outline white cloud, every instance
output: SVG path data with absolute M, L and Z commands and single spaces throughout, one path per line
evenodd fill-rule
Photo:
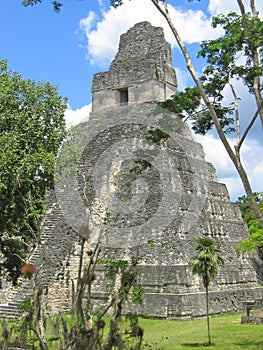
M 67 109 L 64 116 L 65 116 L 66 124 L 68 128 L 72 126 L 76 125 L 89 119 L 89 115 L 91 111 L 91 104 L 87 105 L 85 105 L 82 107 L 75 110 L 72 110 L 69 105 Z
M 225 183 L 230 194 L 231 199 L 234 201 L 240 196 L 244 195 L 245 193 L 244 189 L 238 174 L 233 164 L 219 139 L 216 139 L 213 135 L 209 134 L 205 136 L 195 135 L 195 139 L 202 144 L 207 160 L 212 163 L 215 168 L 219 182 Z M 247 172 L 253 191 L 259 192 L 263 190 L 262 178 L 263 170 L 263 162 L 262 158 L 263 150 L 263 146 L 255 140 L 250 140 L 245 144 L 243 145 L 241 154 L 244 166 Z M 233 146 L 235 141 L 231 139 L 231 145 Z
M 183 90 L 187 87 L 189 87 L 189 84 L 192 84 L 192 79 L 189 72 L 185 70 L 180 69 L 179 67 L 175 67 L 176 75 L 178 83 L 178 91 L 182 91 Z
M 90 11 L 86 17 L 80 20 L 79 24 L 80 28 L 81 29 L 85 32 L 90 32 L 97 18 L 97 15 L 92 11 Z
M 214 0 L 210 0 L 209 7 L 209 9 L 212 15 L 215 15 L 220 13 L 225 14 L 226 14 L 232 11 L 239 13 L 240 13 L 240 11 L 236 1 L 230 1 Z M 263 12 L 263 4 L 262 0 L 257 0 L 259 1 L 255 1 L 257 10 L 259 11 L 260 16 L 262 16 Z M 250 0 L 243 0 L 243 2 L 245 6 L 247 12 L 251 12 L 250 5 Z
M 231 11 L 239 12 L 239 8 L 236 1 L 230 1 L 214 0 L 210 0 L 208 8 L 212 15 L 215 15 L 219 13 L 225 14 L 230 12 Z
M 213 164 L 217 171 L 218 178 L 226 178 L 235 175 L 236 171 L 221 141 L 211 134 L 207 134 L 206 136 L 195 135 L 195 139 L 202 144 L 206 155 L 206 159 Z M 233 147 L 233 142 L 231 142 Z
M 211 26 L 211 18 L 206 16 L 205 13 L 199 10 L 197 11 L 188 10 L 184 12 L 175 8 L 170 5 L 169 7 L 169 11 L 171 18 L 177 29 L 179 34 L 184 42 L 188 44 L 198 43 L 204 40 L 207 40 L 215 38 L 222 33 L 221 29 L 213 29 Z M 175 47 L 175 41 L 172 33 L 169 28 L 169 31 L 165 30 L 167 40 Z M 166 25 L 164 27 L 166 30 Z
M 111 8 L 107 10 L 101 9 L 102 19 L 96 23 L 95 28 L 91 26 L 95 18 L 93 13 L 89 13 L 88 16 L 80 21 L 80 27 L 85 33 L 88 42 L 87 47 L 88 52 L 87 57 L 91 63 L 106 68 L 112 60 L 117 50 L 120 34 L 127 31 L 132 26 L 141 21 L 149 21 L 152 25 L 164 27 L 165 36 L 167 41 L 171 43 L 173 47 L 176 45 L 173 35 L 165 19 L 153 5 L 150 1 L 134 0 L 132 1 L 125 1 L 124 4 L 116 9 Z M 172 19 L 176 26 L 181 32 L 182 39 L 187 43 L 194 43 L 206 39 L 211 39 L 218 35 L 221 30 L 212 30 L 210 23 L 210 19 L 200 10 L 195 12 L 191 10 L 184 11 L 173 7 L 169 4 L 169 11 Z

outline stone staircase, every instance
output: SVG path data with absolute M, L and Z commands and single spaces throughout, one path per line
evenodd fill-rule
M 17 308 L 27 297 L 33 297 L 33 285 L 34 283 L 46 289 L 50 282 L 55 279 L 60 270 L 63 263 L 63 257 L 66 257 L 74 240 L 74 235 L 65 225 L 61 211 L 55 200 L 55 193 L 50 192 L 46 199 L 47 205 L 46 203 L 47 210 L 42 224 L 43 230 L 40 243 L 34 250 L 28 260 L 28 261 L 36 266 L 37 272 L 34 282 L 21 277 L 18 282 L 18 286 L 16 288 L 8 284 L 2 292 L 2 298 L 0 294 L 0 319 L 13 319 L 21 317 L 23 312 Z M 61 233 L 61 226 L 64 228 L 65 236 Z
M 32 297 L 32 284 L 27 281 L 23 281 L 18 289 L 13 289 L 13 291 L 10 290 L 7 297 L 6 302 L 7 303 L 0 304 L 0 318 L 11 319 L 19 318 L 22 317 L 23 311 L 18 309 L 19 305 L 28 297 Z
M 6 295 L 4 296 L 5 302 L 0 304 L 0 318 L 11 319 L 20 318 L 24 312 L 18 309 L 19 305 L 27 298 L 31 298 L 33 295 L 33 282 L 29 280 L 25 280 L 22 276 L 18 281 L 18 287 L 14 287 L 11 285 L 7 287 L 4 293 Z M 28 261 L 36 266 L 39 266 L 41 250 L 41 246 L 45 243 L 45 239 L 48 239 L 49 235 L 45 233 L 41 238 L 41 242 L 40 246 L 36 247 L 34 251 Z

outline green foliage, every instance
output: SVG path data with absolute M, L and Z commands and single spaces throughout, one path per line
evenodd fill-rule
M 0 227 L 0 251 L 3 257 L 0 264 L 0 275 L 5 271 L 9 272 L 9 277 L 14 283 L 19 275 L 22 261 L 26 256 L 27 246 L 36 241 L 39 233 L 39 223 L 44 210 L 43 199 L 47 190 L 53 187 L 54 181 L 54 168 L 56 155 L 66 132 L 65 130 L 64 111 L 66 107 L 66 101 L 59 96 L 55 87 L 48 83 L 38 83 L 32 80 L 25 80 L 17 73 L 9 69 L 6 61 L 0 61 L 0 159 L 0 198 L 1 204 Z
M 27 6 L 31 5 L 32 6 L 42 2 L 42 0 L 22 0 L 22 4 L 23 6 Z
M 213 18 L 212 27 L 222 26 L 226 33 L 217 39 L 204 41 L 201 46 L 198 56 L 206 59 L 208 64 L 204 70 L 204 74 L 200 79 L 204 90 L 211 102 L 215 110 L 221 126 L 225 133 L 229 133 L 234 132 L 236 127 L 232 118 L 233 110 L 233 105 L 223 106 L 223 91 L 233 78 L 242 80 L 249 92 L 255 93 L 254 86 L 254 79 L 262 77 L 263 71 L 263 38 L 262 33 L 263 27 L 263 23 L 261 19 L 250 14 L 240 15 L 233 12 L 224 16 L 223 14 Z M 159 105 L 175 113 L 181 118 L 186 120 L 190 119 L 192 123 L 192 127 L 195 132 L 201 134 L 206 134 L 212 127 L 214 123 L 208 110 L 201 100 L 199 91 L 197 87 L 187 88 L 183 91 L 179 92 L 170 99 L 164 102 L 159 103 Z M 259 57 L 259 61 L 256 66 L 254 61 L 256 52 Z M 242 56 L 245 58 L 245 63 L 239 63 L 238 59 Z
M 201 98 L 200 93 L 197 87 L 192 88 L 188 87 L 183 91 L 179 92 L 166 101 L 160 102 L 159 101 L 158 105 L 169 110 L 174 113 L 179 117 L 184 120 L 191 120 L 192 128 L 196 133 L 204 135 L 213 127 L 213 121 L 211 116 L 206 106 L 202 102 Z M 212 85 L 208 84 L 203 86 L 208 95 L 213 99 L 212 104 L 216 111 L 218 118 L 223 129 L 226 133 L 230 133 L 234 131 L 234 129 L 232 126 L 234 120 L 231 116 L 232 112 L 231 109 L 221 105 L 222 96 L 216 91 L 216 99 L 214 95 L 216 89 L 212 89 Z
M 253 211 L 250 208 L 248 200 L 246 196 L 244 195 L 245 196 L 238 197 L 238 199 L 236 202 L 236 203 L 239 207 L 241 211 L 242 216 L 245 222 L 248 224 L 250 221 L 255 219 L 255 215 Z M 255 192 L 253 193 L 255 200 L 255 201 L 261 211 L 263 212 L 263 192 Z
M 56 12 L 60 12 L 60 10 L 63 5 L 64 4 L 60 1 L 52 0 L 51 2 L 53 6 L 54 11 Z M 32 6 L 42 2 L 42 0 L 22 0 L 22 5 L 25 6 L 30 6 L 28 5 Z
M 258 248 L 263 249 L 263 230 L 259 222 L 256 218 L 254 212 L 250 209 L 247 197 L 243 196 L 238 198 L 237 204 L 241 210 L 242 216 L 247 225 L 250 234 L 250 238 L 242 241 L 237 245 L 237 250 L 244 253 Z M 263 192 L 256 193 L 254 195 L 255 201 L 259 208 L 263 214 Z
M 217 248 L 214 240 L 210 238 L 206 237 L 196 238 L 195 243 L 194 250 L 196 254 L 190 261 L 190 266 L 191 264 L 193 274 L 196 274 L 203 278 L 203 282 L 206 292 L 206 312 L 207 320 L 208 340 L 208 344 L 212 346 L 211 339 L 210 331 L 209 310 L 208 287 L 209 287 L 210 281 L 216 277 L 218 271 L 218 267 L 224 265 L 224 258 L 220 255 L 221 251 L 219 248 Z
M 128 262 L 125 260 L 118 260 L 110 258 L 106 258 L 99 261 L 104 264 L 105 264 L 106 274 L 104 275 L 110 279 L 114 279 L 117 273 L 123 273 L 128 267 Z
M 215 242 L 211 238 L 205 237 L 200 238 L 196 239 L 194 249 L 195 253 L 196 251 L 196 256 L 191 259 L 190 262 L 192 269 L 193 274 L 197 274 L 203 278 L 204 285 L 206 288 L 209 284 L 210 280 L 215 278 L 217 274 L 219 265 L 224 265 L 224 258 L 220 255 L 221 251 L 218 247 L 217 249 Z
M 132 265 L 127 262 L 129 261 L 123 260 L 117 260 L 109 258 L 105 259 L 101 259 L 101 263 L 105 264 L 105 276 L 111 281 L 107 286 L 111 288 L 115 286 L 115 280 L 117 275 L 121 275 L 120 285 L 117 293 L 119 298 L 127 298 L 130 293 L 132 302 L 136 304 L 141 304 L 142 300 L 142 297 L 145 292 L 144 288 L 136 282 L 138 273 L 136 266 L 136 264 Z M 116 291 L 113 290 L 111 293 L 116 295 Z
M 131 295 L 131 299 L 134 304 L 140 305 L 142 302 L 142 298 L 145 293 L 145 290 L 142 285 L 138 284 L 136 284 L 133 289 Z
M 183 92 L 179 92 L 175 95 L 173 95 L 171 99 L 167 99 L 169 100 L 163 102 L 159 102 L 158 105 L 164 108 L 166 108 L 172 112 L 176 113 L 181 119 L 185 118 L 185 112 L 187 116 L 187 117 L 191 116 L 196 110 L 200 105 L 200 102 L 201 98 L 199 90 L 195 87 L 196 88 L 191 88 L 187 87 Z
M 250 235 L 250 239 L 241 241 L 237 248 L 238 251 L 247 252 L 260 247 L 261 251 L 263 247 L 263 230 L 257 220 L 251 220 L 248 226 Z
M 159 128 L 155 128 L 157 129 L 150 130 L 148 131 L 150 135 L 150 136 L 147 137 L 146 140 L 150 141 L 160 146 L 161 144 L 169 138 L 169 135 L 163 130 Z
M 116 8 L 122 5 L 123 4 L 123 0 L 110 0 L 110 5 L 115 8 Z
M 29 298 L 25 298 L 23 302 L 18 306 L 18 309 L 21 310 L 25 311 L 33 315 L 34 307 L 34 305 L 31 298 L 27 297 Z
M 55 12 L 60 12 L 62 5 L 63 7 L 63 2 L 61 1 L 51 0 L 52 5 Z M 22 5 L 25 6 L 32 6 L 37 4 L 42 3 L 43 0 L 22 0 Z M 115 8 L 116 8 L 124 3 L 123 2 L 122 0 L 110 0 L 110 5 L 114 7 Z
M 10 337 L 8 344 L 14 346 L 18 345 L 24 348 L 36 348 L 44 350 L 61 349 L 93 350 L 98 349 L 104 350 L 117 349 L 137 350 L 141 349 L 143 334 L 143 330 L 138 324 L 138 318 L 136 314 L 131 314 L 127 316 L 128 324 L 123 316 L 123 305 L 129 297 L 136 304 L 140 304 L 145 290 L 136 281 L 138 272 L 136 268 L 137 260 L 133 259 L 131 264 L 124 260 L 119 260 L 108 258 L 100 260 L 100 263 L 105 265 L 105 274 L 112 282 L 109 286 L 110 288 L 108 292 L 109 297 L 105 304 L 97 312 L 93 310 L 93 300 L 91 287 L 96 277 L 94 272 L 96 266 L 99 262 L 100 248 L 99 240 L 91 251 L 90 258 L 87 264 L 81 269 L 82 276 L 78 280 L 76 285 L 73 289 L 72 304 L 72 310 L 70 314 L 65 315 L 62 313 L 56 316 L 52 316 L 48 307 L 45 307 L 42 288 L 34 286 L 34 301 L 27 297 L 18 309 L 25 311 L 16 329 L 16 334 L 13 340 Z M 7 327 L 6 333 L 11 334 Z M 82 267 L 82 257 L 79 262 Z M 106 314 L 111 310 L 110 316 Z M 25 266 L 28 268 L 33 266 Z
M 62 6 L 63 6 L 63 2 L 61 1 L 52 0 L 51 2 L 53 6 L 53 8 L 55 12 L 59 12 Z M 44 0 L 22 0 L 22 4 L 23 6 L 27 6 L 31 5 L 32 6 L 42 2 Z M 110 0 L 110 5 L 115 8 L 116 8 L 122 5 L 124 1 L 125 0 Z M 157 1 L 164 2 L 164 0 L 155 0 Z M 188 2 L 191 2 L 195 0 L 193 0 L 188 0 Z M 196 0 L 199 1 L 201 0 Z M 132 0 L 128 0 L 130 1 Z
M 263 70 L 263 38 L 262 34 L 263 28 L 263 21 L 258 17 L 253 16 L 249 13 L 241 16 L 233 12 L 226 15 L 220 15 L 213 18 L 212 25 L 214 27 L 222 26 L 225 32 L 225 35 L 215 40 L 203 41 L 199 55 L 206 58 L 209 64 L 204 72 L 210 84 L 219 84 L 221 91 L 229 81 L 229 77 L 233 78 L 242 79 L 244 83 L 249 89 L 253 93 L 253 83 L 255 77 L 262 76 Z M 254 67 L 253 60 L 255 52 L 258 52 L 260 61 L 258 67 Z M 246 59 L 245 64 L 239 63 L 238 58 L 242 55 Z
M 24 311 L 26 320 L 26 322 L 31 322 L 33 320 L 34 310 L 34 304 L 31 298 L 27 297 L 28 298 L 25 298 L 23 302 L 18 306 L 18 309 Z
M 138 159 L 134 161 L 135 165 L 135 166 L 130 169 L 129 170 L 130 173 L 136 176 L 140 175 L 141 174 L 146 170 L 152 167 L 152 164 L 146 160 L 144 159 Z

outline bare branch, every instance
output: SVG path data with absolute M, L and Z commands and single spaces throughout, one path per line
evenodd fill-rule
M 242 0 L 237 0 L 238 5 L 240 9 L 241 14 L 244 15 L 246 13 L 245 8 L 245 7 Z
M 256 1 L 252 0 L 250 2 L 251 11 L 254 17 L 258 17 L 259 12 L 256 10 L 255 2 Z
M 240 121 L 238 105 L 238 97 L 235 91 L 233 84 L 231 83 L 230 76 L 228 77 L 229 81 L 229 85 L 232 93 L 234 97 L 235 102 L 234 103 L 235 107 L 234 108 L 235 114 L 236 128 L 237 136 L 237 140 L 236 144 L 238 145 L 240 141 Z
M 246 129 L 241 139 L 240 140 L 239 144 L 237 145 L 237 149 L 240 150 L 241 146 L 245 139 L 250 129 L 251 129 L 259 114 L 261 109 L 263 108 L 263 100 L 262 100 L 260 105 L 254 115 L 252 119 Z

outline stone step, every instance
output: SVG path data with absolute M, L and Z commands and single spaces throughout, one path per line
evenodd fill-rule
M 7 300 L 6 304 L 2 304 L 3 305 L 15 306 L 16 307 L 20 305 L 25 299 L 29 297 L 30 298 L 32 297 L 32 293 L 25 291 L 26 292 L 20 290 L 20 292 L 19 293 L 14 295 Z M 1 303 L 0 306 L 1 307 Z
M 22 312 L 22 311 L 16 309 L 5 307 L 7 308 L 4 308 L 0 309 L 0 314 L 2 319 L 2 317 L 8 317 L 6 316 L 13 317 L 11 316 L 16 317 L 21 316 Z
M 11 315 L 7 314 L 3 314 L 3 316 L 1 313 L 1 319 L 16 320 L 20 318 L 20 315 L 10 314 Z
M 12 307 L 1 305 L 0 308 L 0 318 L 11 319 L 13 319 L 21 317 L 22 313 L 23 312 L 14 307 Z
M 9 302 L 8 303 L 7 305 L 11 307 L 16 307 L 16 308 L 21 305 L 21 304 L 25 299 L 27 297 L 23 297 L 25 298 L 15 299 Z

